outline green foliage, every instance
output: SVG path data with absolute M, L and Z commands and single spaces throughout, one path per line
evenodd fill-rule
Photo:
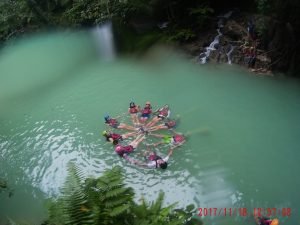
M 52 202 L 49 206 L 49 218 L 46 224 L 56 225 L 69 224 L 87 224 L 120 225 L 165 225 L 202 224 L 197 220 L 191 219 L 195 212 L 194 208 L 190 206 L 183 210 L 182 209 L 174 210 L 175 204 L 163 208 L 164 195 L 161 191 L 156 201 L 148 204 L 143 197 L 141 205 L 133 202 L 134 196 L 133 189 L 126 187 L 124 183 L 124 179 L 122 174 L 120 168 L 116 167 L 111 170 L 106 170 L 100 178 L 90 178 L 84 179 L 83 175 L 78 168 L 71 164 L 69 167 L 69 174 L 63 189 L 62 197 Z
M 195 17 L 196 22 L 200 27 L 204 26 L 204 23 L 208 21 L 206 20 L 214 13 L 214 9 L 211 8 L 211 7 L 204 5 L 203 6 L 194 8 L 190 8 L 189 11 L 189 15 L 193 17 Z
M 257 5 L 257 9 L 260 14 L 265 15 L 270 11 L 271 5 L 270 6 L 269 0 L 256 0 Z
M 179 29 L 172 32 L 174 34 L 169 35 L 168 41 L 173 42 L 186 42 L 191 40 L 195 38 L 196 36 L 196 34 L 190 29 Z
M 267 22 L 265 16 L 270 12 L 271 6 L 269 0 L 256 0 L 257 8 L 258 13 L 261 14 L 262 18 L 261 16 L 258 21 L 256 23 L 256 29 L 259 37 L 265 39 L 265 38 L 267 31 Z
M 136 9 L 130 4 L 126 1 L 112 0 L 104 0 L 100 1 L 96 0 L 74 0 L 71 6 L 66 9 L 62 16 L 61 23 L 67 25 L 79 26 L 84 25 L 93 25 L 100 24 L 108 20 L 114 19 L 115 20 L 121 21 L 126 24 L 128 15 Z

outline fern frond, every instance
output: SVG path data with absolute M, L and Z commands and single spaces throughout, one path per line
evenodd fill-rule
M 120 197 L 115 199 L 111 199 L 111 200 L 104 203 L 106 208 L 110 208 L 121 205 L 128 203 L 130 199 L 128 196 L 123 196 L 125 197 Z
M 110 198 L 115 197 L 122 196 L 122 194 L 127 192 L 129 190 L 126 188 L 119 188 L 115 189 L 109 190 L 104 194 L 105 196 L 105 198 Z
M 155 202 L 151 204 L 150 209 L 151 213 L 155 214 L 159 214 L 160 210 L 161 211 L 163 200 L 164 202 L 164 193 L 162 192 L 160 192 L 158 197 Z
M 114 217 L 119 215 L 123 213 L 127 210 L 129 209 L 130 205 L 128 204 L 120 206 L 119 206 L 113 209 L 109 214 L 111 217 Z

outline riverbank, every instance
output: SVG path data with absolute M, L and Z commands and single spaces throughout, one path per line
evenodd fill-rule
M 264 49 L 259 36 L 258 32 L 254 27 L 252 32 L 252 33 L 248 31 L 250 21 L 260 21 L 261 17 L 257 15 L 250 15 L 252 14 L 229 11 L 227 14 L 219 16 L 215 18 L 215 25 L 213 22 L 209 29 L 204 32 L 197 34 L 197 39 L 187 43 L 183 43 L 180 47 L 190 57 L 192 61 L 198 64 L 210 63 L 214 63 L 218 64 L 222 63 L 239 65 L 258 75 L 274 76 L 274 73 L 271 68 L 272 62 L 267 50 Z

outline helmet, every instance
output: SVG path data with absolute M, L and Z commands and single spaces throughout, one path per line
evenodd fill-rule
M 135 105 L 135 103 L 134 102 L 130 102 L 129 106 L 130 104 L 130 107 L 134 107 Z
M 168 163 L 166 162 L 162 163 L 160 165 L 161 170 L 162 169 L 166 169 L 168 165 Z
M 122 152 L 122 146 L 120 145 L 118 145 L 115 147 L 115 150 L 118 154 L 121 150 Z
M 104 117 L 105 121 L 109 120 L 110 117 L 111 116 L 107 115 Z
M 109 133 L 107 131 L 103 131 L 102 134 L 104 136 L 105 136 Z
M 152 104 L 148 101 L 146 103 L 147 106 L 147 104 L 150 105 Z

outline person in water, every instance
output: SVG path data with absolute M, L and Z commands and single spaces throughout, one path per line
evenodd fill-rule
M 118 118 L 112 118 L 108 115 L 107 114 L 104 118 L 106 124 L 112 127 L 113 128 L 119 129 L 123 129 L 135 131 L 138 130 L 135 127 L 128 125 L 124 123 L 119 123 L 117 119 Z
M 139 125 L 139 121 L 138 116 L 137 114 L 140 110 L 139 106 L 134 103 L 135 102 L 130 102 L 128 110 L 129 115 L 130 114 L 133 124 L 138 125 Z
M 131 132 L 123 134 L 111 133 L 113 132 L 107 131 L 103 131 L 102 134 L 106 139 L 106 141 L 113 143 L 114 145 L 118 144 L 119 141 L 122 141 L 127 138 L 132 136 L 136 136 L 137 134 L 137 132 Z
M 152 111 L 152 107 L 150 102 L 148 101 L 147 101 L 144 108 L 141 111 L 140 121 L 143 123 L 150 118 Z
M 154 114 L 158 114 L 146 125 L 146 127 L 150 127 L 153 126 L 160 121 L 164 120 L 164 119 L 169 117 L 170 115 L 170 110 L 168 105 L 166 105 L 161 108 L 157 109 L 154 113 Z
M 168 161 L 170 157 L 173 153 L 174 148 L 171 148 L 169 151 L 167 156 L 163 158 L 159 156 L 153 151 L 149 152 L 151 153 L 146 158 L 146 162 L 139 161 L 132 158 L 127 155 L 124 158 L 133 164 L 143 167 L 155 169 L 159 168 L 164 169 L 166 169 L 168 165 Z M 149 151 L 145 152 L 148 153 Z
M 175 146 L 179 146 L 186 142 L 184 134 L 178 133 L 174 132 L 176 131 L 172 131 L 174 135 L 173 136 L 167 135 L 155 134 L 149 133 L 149 135 L 160 138 L 164 139 L 162 141 L 151 145 L 156 146 L 157 146 L 161 144 L 169 144 Z
M 115 150 L 115 151 L 119 156 L 123 157 L 128 154 L 129 154 L 135 150 L 133 149 L 136 149 L 141 142 L 145 139 L 145 136 L 143 134 L 139 134 L 136 138 L 137 139 L 135 139 L 127 145 L 125 146 L 118 144 L 116 145 Z
M 258 225 L 279 225 L 279 220 L 277 219 L 273 219 L 273 220 L 267 217 L 256 217 L 255 220 L 257 224 Z
M 147 131 L 150 132 L 162 129 L 172 129 L 176 127 L 177 123 L 177 122 L 178 121 L 169 119 L 164 123 L 160 124 L 149 128 Z

